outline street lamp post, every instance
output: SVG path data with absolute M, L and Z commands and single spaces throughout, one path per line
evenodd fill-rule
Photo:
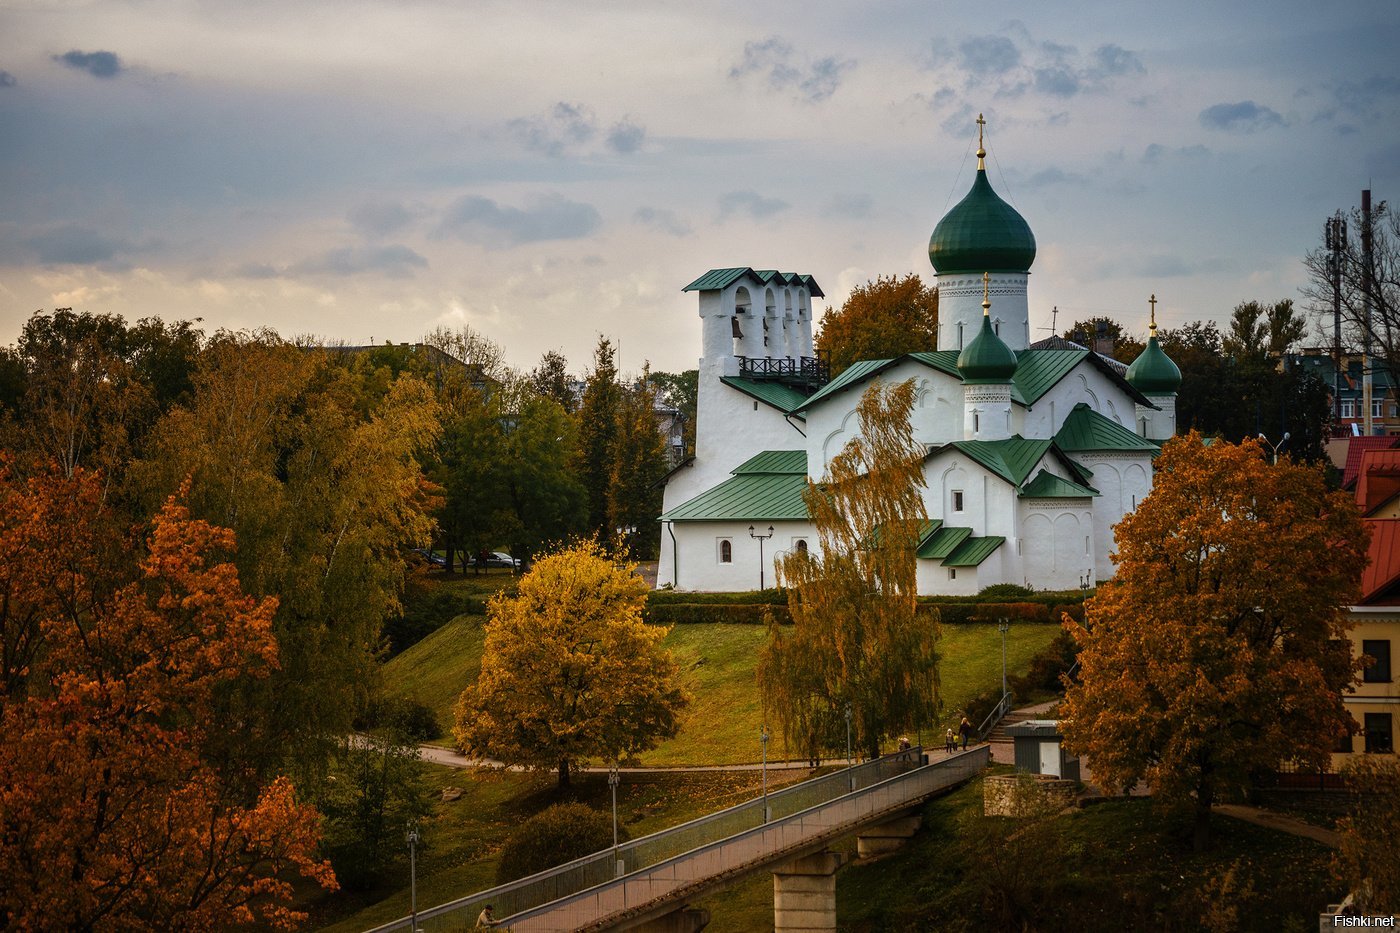
M 764 541 L 774 536 L 775 530 L 771 524 L 768 528 L 767 535 L 755 533 L 755 526 L 751 525 L 748 530 L 751 537 L 759 542 L 760 571 L 760 590 L 765 589 L 765 568 L 763 552 L 763 547 Z
M 1277 445 L 1271 444 L 1266 435 L 1261 432 L 1257 437 L 1271 454 L 1271 463 L 1276 464 L 1279 453 L 1287 444 L 1291 437 L 1291 432 L 1285 432 Z
M 845 707 L 844 714 L 846 726 L 846 739 L 848 763 L 848 792 L 853 792 L 854 788 L 853 784 L 854 780 L 853 770 L 852 747 L 852 741 L 851 736 L 853 711 L 850 703 L 848 702 Z
M 417 933 L 418 929 L 416 917 L 416 847 L 420 840 L 416 822 L 408 823 L 406 839 L 410 850 L 410 885 L 411 907 L 411 933 Z
M 766 767 L 766 750 L 770 737 L 766 725 L 762 727 L 760 739 L 762 750 L 762 783 L 763 805 L 763 822 L 767 823 L 769 819 L 769 810 L 767 800 Z
M 631 538 L 637 533 L 637 526 L 633 525 L 624 525 L 616 527 L 616 532 L 617 538 L 621 543 L 626 553 L 630 556 L 631 552 L 630 547 Z
M 609 767 L 608 781 L 611 791 L 612 805 L 613 839 L 613 851 L 615 867 L 615 877 L 620 877 L 622 873 L 622 865 L 618 855 L 617 789 L 620 782 L 618 763 L 615 759 Z
M 1006 639 L 1007 634 L 1009 630 L 1009 619 L 1004 617 L 999 619 L 997 629 L 1001 636 L 1002 650 L 1002 696 L 1004 700 L 1007 693 Z

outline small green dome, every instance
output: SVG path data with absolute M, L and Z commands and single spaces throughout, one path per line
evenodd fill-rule
M 957 366 L 965 384 L 1009 384 L 1017 367 L 1017 360 L 1013 351 L 999 337 L 992 328 L 990 318 L 984 315 L 981 329 L 971 342 L 966 345 L 957 358 Z
M 1136 389 L 1146 395 L 1175 394 L 1180 387 L 1182 379 L 1180 370 L 1161 348 L 1154 333 L 1150 336 L 1146 347 L 1127 369 L 1126 380 Z
M 936 273 L 999 272 L 1028 272 L 1036 254 L 1036 242 L 1029 226 L 1019 213 L 996 194 L 987 178 L 986 169 L 979 169 L 971 190 L 937 225 L 930 240 L 929 256 Z

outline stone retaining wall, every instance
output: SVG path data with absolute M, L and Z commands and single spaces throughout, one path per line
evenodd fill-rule
M 1020 773 L 1013 775 L 994 775 L 985 777 L 983 782 L 985 815 L 1020 817 L 1058 811 L 1073 805 L 1081 785 L 1076 781 L 1049 776 Z

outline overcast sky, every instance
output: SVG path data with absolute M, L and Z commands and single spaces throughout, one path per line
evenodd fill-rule
M 1326 215 L 1356 205 L 1368 184 L 1377 200 L 1400 198 L 1400 2 L 905 2 L 528 2 L 405 0 L 59 0 L 31 3 L 0 0 L 0 342 L 11 343 L 33 310 L 62 306 L 129 317 L 202 318 L 206 329 L 271 326 L 286 336 L 312 334 L 356 343 L 415 340 L 434 327 L 467 324 L 503 344 L 511 363 L 526 368 L 555 348 L 582 370 L 600 333 L 620 341 L 623 368 L 689 369 L 700 351 L 696 300 L 679 289 L 709 268 L 744 265 L 813 274 L 835 305 L 856 285 L 881 274 L 933 276 L 925 252 L 932 227 L 972 184 L 977 112 L 986 112 L 991 183 L 1026 217 L 1040 245 L 1029 286 L 1033 329 L 1105 312 L 1142 331 L 1151 292 L 1164 324 L 1226 316 L 1240 300 L 1297 297 L 1303 253 L 1318 241 Z

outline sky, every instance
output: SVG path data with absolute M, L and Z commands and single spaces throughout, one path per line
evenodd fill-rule
M 697 300 L 680 289 L 710 268 L 744 266 L 811 274 L 837 307 L 852 288 L 880 275 L 934 277 L 927 258 L 928 235 L 974 180 L 977 113 L 986 113 L 991 184 L 1028 220 L 1039 246 L 1029 285 L 1033 332 L 1104 313 L 1143 333 L 1151 293 L 1163 325 L 1226 317 L 1240 301 L 1299 298 L 1302 254 L 1319 243 L 1324 220 L 1372 187 L 1376 201 L 1400 196 L 1400 2 L 945 2 L 941 0 L 757 2 L 412 0 L 0 0 L 0 343 L 12 343 L 33 311 L 55 307 L 172 320 L 200 318 L 205 330 L 260 328 L 357 344 L 414 341 L 435 328 L 471 327 L 502 345 L 509 363 L 527 369 L 553 349 L 584 371 L 601 334 L 616 342 L 623 371 L 691 369 L 701 348 Z

